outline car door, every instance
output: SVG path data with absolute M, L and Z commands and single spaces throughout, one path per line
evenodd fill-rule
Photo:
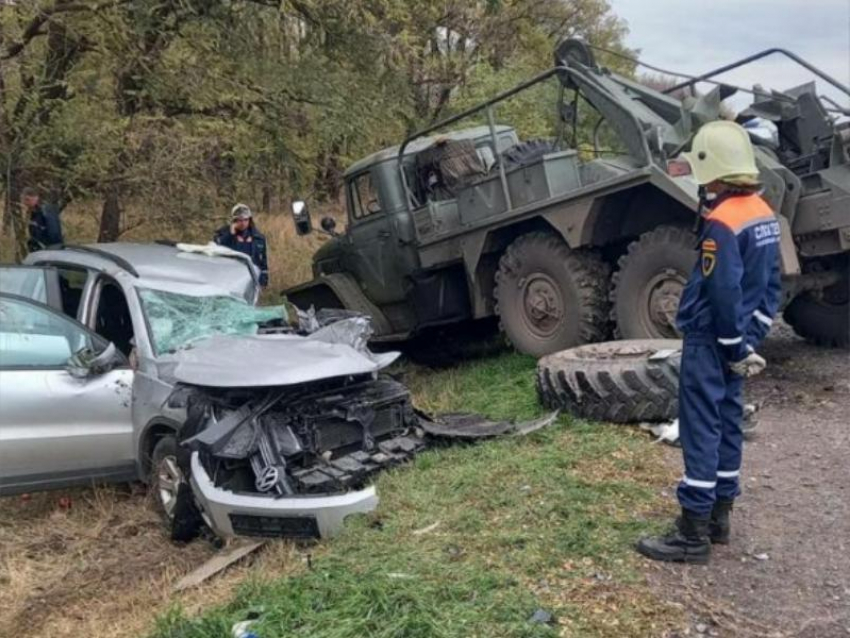
M 107 372 L 78 378 L 67 372 L 66 365 L 71 355 L 83 349 L 100 352 L 109 344 L 77 322 L 44 305 L 19 296 L 0 294 L 0 444 L 0 494 L 55 488 L 98 481 L 125 480 L 134 478 L 135 470 L 132 439 L 131 400 L 133 374 L 124 357 Z

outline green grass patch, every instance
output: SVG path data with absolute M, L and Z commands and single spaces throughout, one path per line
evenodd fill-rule
M 675 621 L 675 613 L 659 607 L 646 589 L 631 548 L 636 538 L 653 524 L 645 514 L 659 508 L 657 485 L 667 478 L 657 449 L 643 436 L 628 428 L 575 422 L 564 416 L 554 426 L 526 437 L 506 438 L 475 445 L 459 445 L 428 451 L 408 466 L 381 475 L 376 484 L 382 503 L 373 515 L 350 519 L 342 535 L 305 550 L 313 555 L 310 564 L 294 576 L 270 581 L 257 573 L 239 588 L 231 604 L 191 618 L 177 608 L 157 622 L 157 638 L 206 638 L 229 635 L 229 627 L 255 609 L 261 612 L 255 631 L 263 638 L 291 636 L 317 638 L 401 638 L 597 636 L 655 636 Z M 461 410 L 479 412 L 494 418 L 530 418 L 541 414 L 533 387 L 534 359 L 506 354 L 437 372 L 404 366 L 400 371 L 422 408 L 435 411 Z M 559 622 L 553 627 L 528 621 L 538 607 L 552 612 Z

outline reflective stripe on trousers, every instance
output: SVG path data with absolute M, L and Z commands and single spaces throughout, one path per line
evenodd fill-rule
M 740 494 L 739 481 L 743 442 L 742 427 L 743 412 L 741 395 L 743 378 L 731 372 L 714 335 L 685 335 L 679 381 L 679 427 L 685 467 L 685 476 L 678 486 L 677 495 L 682 507 L 700 516 L 709 516 L 716 498 L 731 499 Z

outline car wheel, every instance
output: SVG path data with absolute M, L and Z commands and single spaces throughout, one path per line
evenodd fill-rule
M 166 435 L 157 442 L 151 455 L 150 488 L 156 508 L 168 524 L 173 520 L 180 485 L 183 481 L 183 473 L 177 462 L 177 441 L 173 435 Z

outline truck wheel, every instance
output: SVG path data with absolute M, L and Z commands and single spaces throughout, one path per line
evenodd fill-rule
M 676 418 L 678 413 L 678 383 L 681 341 L 675 340 L 633 340 L 592 344 L 555 353 L 541 359 L 537 368 L 537 389 L 540 402 L 550 409 L 562 409 L 582 418 L 619 423 L 654 421 L 668 421 Z M 651 362 L 650 356 L 665 350 L 673 351 L 667 357 Z
M 584 251 L 573 251 L 559 238 L 551 234 L 536 232 L 519 237 L 508 248 L 500 260 L 494 293 L 501 328 L 515 348 L 521 352 L 539 356 L 585 343 L 604 340 L 607 330 L 608 302 L 605 295 L 609 276 L 609 268 L 597 255 Z
M 820 296 L 808 291 L 795 297 L 784 311 L 783 317 L 798 335 L 816 344 L 829 347 L 850 348 L 850 282 L 844 281 L 824 290 Z
M 675 319 L 683 289 L 697 259 L 697 237 L 687 229 L 673 226 L 662 226 L 642 235 L 628 246 L 628 251 L 618 260 L 618 269 L 613 275 L 610 299 L 613 305 L 611 317 L 615 324 L 615 336 L 624 339 L 667 339 L 680 337 L 675 325 Z

